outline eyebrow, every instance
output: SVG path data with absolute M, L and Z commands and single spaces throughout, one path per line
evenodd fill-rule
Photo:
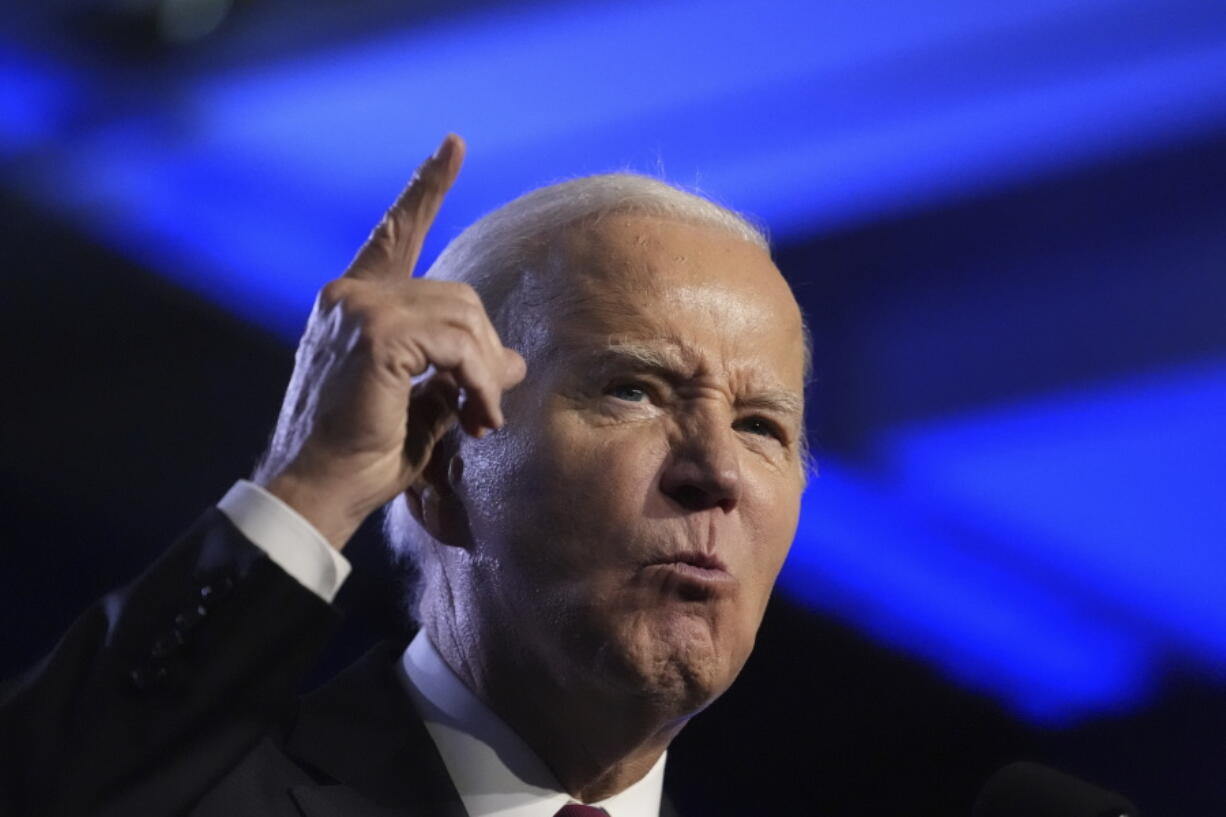
M 747 408 L 765 410 L 786 415 L 792 415 L 798 418 L 803 418 L 804 410 L 803 398 L 792 392 L 780 390 L 771 390 L 764 392 L 758 393 L 746 398 L 738 400 L 738 404 Z
M 653 370 L 675 375 L 683 375 L 687 367 L 683 355 L 676 349 L 659 347 L 654 345 L 616 342 L 587 355 L 597 369 L 606 369 L 630 366 L 646 370 Z
M 646 344 L 615 342 L 602 349 L 586 355 L 594 370 L 601 372 L 619 368 L 629 368 L 660 373 L 673 379 L 686 378 L 688 368 L 683 354 L 679 349 Z M 803 419 L 804 411 L 804 399 L 794 392 L 782 389 L 766 389 L 735 400 L 738 407 L 768 411 Z

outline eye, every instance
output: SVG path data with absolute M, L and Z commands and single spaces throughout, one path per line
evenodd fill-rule
M 648 399 L 650 395 L 648 389 L 644 384 L 636 382 L 629 382 L 610 385 L 605 392 L 608 395 L 620 400 L 628 402 L 642 402 Z
M 756 435 L 772 437 L 781 443 L 786 443 L 786 435 L 778 424 L 767 418 L 760 416 L 749 416 L 736 421 L 733 427 L 737 430 Z

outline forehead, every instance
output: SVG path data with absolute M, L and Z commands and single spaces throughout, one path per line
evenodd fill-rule
M 654 345 L 668 349 L 682 364 L 694 368 L 721 369 L 799 389 L 803 378 L 804 341 L 800 313 L 790 289 L 765 250 L 717 228 L 640 215 L 616 215 L 572 226 L 557 237 L 549 287 L 554 294 L 540 318 L 552 351 L 562 353 L 620 345 Z

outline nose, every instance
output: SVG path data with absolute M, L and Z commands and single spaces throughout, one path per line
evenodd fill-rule
M 741 496 L 742 482 L 739 454 L 731 428 L 721 423 L 701 423 L 684 430 L 674 443 L 670 457 L 660 478 L 660 490 L 684 510 L 695 511 L 719 509 L 729 513 L 738 505 Z

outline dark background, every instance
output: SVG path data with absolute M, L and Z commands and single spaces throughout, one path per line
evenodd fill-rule
M 1226 131 L 1206 129 L 1187 137 L 829 229 L 785 236 L 775 251 L 809 315 L 815 337 L 815 375 L 809 419 L 818 457 L 872 466 L 876 434 L 885 429 L 1149 372 L 1226 359 Z M 171 284 L 155 270 L 95 241 L 67 219 L 11 189 L 0 197 L 0 254 L 5 270 L 0 308 L 4 376 L 0 455 L 3 569 L 0 573 L 0 676 L 8 677 L 44 654 L 77 613 L 102 592 L 130 579 L 256 462 L 275 417 L 292 362 L 293 344 Z M 669 774 L 678 802 L 689 814 L 967 814 L 979 784 L 1000 764 L 1020 758 L 1039 760 L 1128 793 L 1147 814 L 1169 817 L 1221 813 L 1226 805 L 1226 682 L 1213 665 L 1174 651 L 1164 657 L 1154 690 L 1124 711 L 1086 714 L 1060 726 L 1023 718 L 985 692 L 970 690 L 915 654 L 884 645 L 843 618 L 817 614 L 802 601 L 779 593 L 768 612 L 757 650 L 738 685 L 684 732 L 671 753 Z M 356 569 L 337 602 L 347 613 L 346 627 L 308 686 L 383 637 L 404 635 L 396 575 L 370 523 L 348 550 Z M 158 53 L 138 24 L 108 18 L 111 29 L 65 15 L 71 37 L 98 34 Z

